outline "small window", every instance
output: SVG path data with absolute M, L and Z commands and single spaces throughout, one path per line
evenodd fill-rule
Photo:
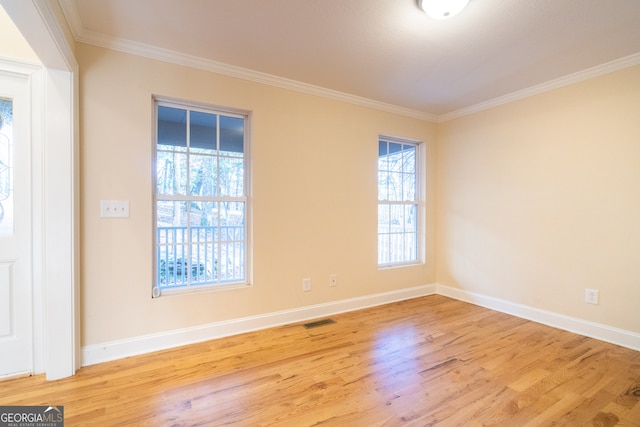
M 419 180 L 418 159 L 419 145 L 411 141 L 395 138 L 380 137 L 378 155 L 378 265 L 382 267 L 417 263 L 420 259 L 420 243 Z
M 248 239 L 247 154 L 247 137 L 248 115 L 195 105 L 155 100 L 156 134 L 154 156 L 155 252 L 153 297 L 167 292 L 225 285 L 248 284 L 249 243 Z
M 14 217 L 13 212 L 13 192 L 12 185 L 13 163 L 13 100 L 0 98 L 0 236 L 9 236 L 13 234 L 13 221 Z

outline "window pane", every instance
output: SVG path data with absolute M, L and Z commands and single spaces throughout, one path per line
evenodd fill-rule
M 219 279 L 222 281 L 235 281 L 244 279 L 244 242 L 234 242 L 222 241 L 220 244 L 220 248 Z
M 384 233 L 390 233 L 390 205 L 384 204 L 378 204 L 378 230 L 379 234 Z
M 217 115 L 207 113 L 192 111 L 190 114 L 190 148 L 195 151 L 200 152 L 206 152 L 213 153 L 217 150 L 216 135 L 216 127 Z
M 220 168 L 219 177 L 221 196 L 242 197 L 244 194 L 244 160 L 236 158 L 224 158 L 223 156 L 220 160 Z
M 395 201 L 402 201 L 403 191 L 403 174 L 396 172 L 389 172 L 388 175 L 388 200 Z
M 403 248 L 404 250 L 403 239 L 403 234 L 398 233 L 394 233 L 389 235 L 389 239 L 390 261 L 392 263 L 398 263 L 406 261 L 403 256 L 404 255 Z
M 404 231 L 413 233 L 417 232 L 417 215 L 418 213 L 417 209 L 417 205 L 412 205 L 406 206 L 404 206 L 405 211 L 404 216 Z
M 187 225 L 187 202 L 183 201 L 157 201 L 157 227 L 182 227 Z
M 199 202 L 191 201 L 190 206 L 189 225 L 193 227 L 208 227 L 217 225 L 217 202 Z
M 402 144 L 390 142 L 388 145 L 388 153 L 390 158 L 398 158 L 398 156 L 401 156 L 402 148 L 403 148 Z
M 389 200 L 388 186 L 389 180 L 389 173 L 385 171 L 380 170 L 378 173 L 378 200 Z
M 186 194 L 187 170 L 187 154 L 185 153 L 158 151 L 157 155 L 156 166 L 157 193 L 163 195 Z
M 241 202 L 226 202 L 221 204 L 220 215 L 220 250 L 219 269 L 220 280 L 224 281 L 244 279 L 245 250 L 244 241 L 245 203 Z
M 415 174 L 416 170 L 415 166 L 416 162 L 416 147 L 412 145 L 403 145 L 403 172 L 408 173 Z
M 217 188 L 218 186 L 217 173 L 217 166 L 218 158 L 213 156 L 192 154 L 189 158 L 190 178 L 190 194 L 193 196 L 218 196 Z
M 158 145 L 183 147 L 187 147 L 186 117 L 187 110 L 163 106 L 158 106 L 157 143 Z
M 220 119 L 220 154 L 226 156 L 238 156 L 242 157 L 244 154 L 244 119 L 235 117 L 221 116 Z
M 390 205 L 390 221 L 391 227 L 390 225 L 391 232 L 404 232 L 404 223 L 405 205 Z
M 190 241 L 186 226 L 187 217 L 187 203 L 176 201 L 158 201 L 157 206 L 157 251 L 158 281 L 161 286 L 182 286 L 186 283 L 188 276 L 184 269 L 186 260 L 188 260 L 188 247 L 187 243 Z
M 402 173 L 402 200 L 407 201 L 416 201 L 416 175 L 414 174 Z
M 219 212 L 221 226 L 244 226 L 245 222 L 245 202 L 224 202 L 220 204 L 220 214 Z
M 214 273 L 216 266 L 216 260 L 214 247 L 214 243 L 207 243 L 203 242 L 190 245 L 190 260 L 191 267 L 189 272 L 190 278 L 190 282 L 193 284 L 198 284 L 211 283 L 214 279 Z
M 186 262 L 188 249 L 186 245 L 161 246 L 158 247 L 157 257 L 158 273 L 158 281 L 160 286 L 164 287 L 185 286 L 188 282 L 188 275 L 185 268 L 188 263 Z
M 390 261 L 389 238 L 389 234 L 383 234 L 378 236 L 378 264 L 388 264 Z
M 405 252 L 405 261 L 417 261 L 418 258 L 417 253 L 417 233 L 406 233 L 404 237 L 405 245 L 404 254 Z
M 12 186 L 13 164 L 12 158 L 13 146 L 13 104 L 12 100 L 6 99 L 0 99 L 0 235 L 9 235 L 13 234 L 13 190 Z
M 386 141 L 380 140 L 379 143 L 379 158 L 381 158 L 386 157 L 386 156 L 388 153 L 388 144 Z
M 389 170 L 388 159 L 388 143 L 385 141 L 379 141 L 378 167 L 379 171 L 387 171 Z

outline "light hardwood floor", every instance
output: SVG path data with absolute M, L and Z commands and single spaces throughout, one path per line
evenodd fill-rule
M 74 377 L 47 383 L 42 376 L 0 381 L 0 405 L 64 405 L 66 426 L 274 426 L 489 426 L 640 426 L 640 353 L 447 298 L 435 295 L 330 317 L 337 323 L 308 330 L 297 324 L 255 332 L 82 368 Z

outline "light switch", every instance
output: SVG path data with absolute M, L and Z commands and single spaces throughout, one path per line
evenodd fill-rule
M 129 201 L 101 200 L 100 205 L 100 216 L 104 218 L 124 218 L 129 217 Z

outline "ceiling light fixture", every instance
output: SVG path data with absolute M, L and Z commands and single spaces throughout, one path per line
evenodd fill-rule
M 418 5 L 426 14 L 435 19 L 441 20 L 450 18 L 461 12 L 470 0 L 418 0 Z

